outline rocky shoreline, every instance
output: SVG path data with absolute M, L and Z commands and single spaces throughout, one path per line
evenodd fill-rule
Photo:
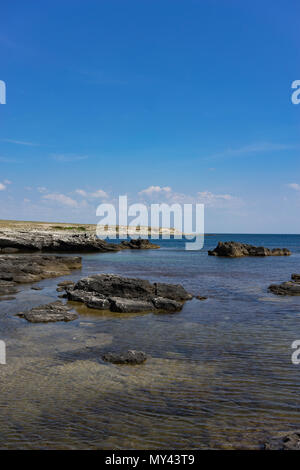
M 128 242 L 127 240 L 120 243 L 110 243 L 97 237 L 95 233 L 65 233 L 41 231 L 30 232 L 26 231 L 0 231 L 0 253 L 32 252 L 36 251 L 51 252 L 102 252 L 119 251 L 123 249 L 156 249 L 160 247 L 145 239 L 133 239 Z

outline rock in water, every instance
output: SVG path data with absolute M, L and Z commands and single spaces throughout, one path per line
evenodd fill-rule
M 129 350 L 128 351 L 121 353 L 116 353 L 112 352 L 104 354 L 102 357 L 103 360 L 109 362 L 117 364 L 132 364 L 130 365 L 140 364 L 146 361 L 147 357 L 145 353 L 143 351 Z
M 71 307 L 64 304 L 60 301 L 58 301 L 46 305 L 42 305 L 34 308 L 27 312 L 21 312 L 17 314 L 19 317 L 24 318 L 28 321 L 34 323 L 44 323 L 62 321 L 66 322 L 74 320 L 78 318 L 78 314 L 74 312 L 71 312 Z
M 24 283 L 35 282 L 44 279 L 70 274 L 73 269 L 81 269 L 81 257 L 73 257 L 48 255 L 22 255 L 6 255 L 0 256 L 0 280 L 7 280 L 19 283 Z
M 282 436 L 272 438 L 269 442 L 264 445 L 265 450 L 300 450 L 300 431 L 295 431 L 297 432 L 292 432 Z
M 217 246 L 214 250 L 209 250 L 207 255 L 215 256 L 232 257 L 230 258 L 249 256 L 258 256 L 262 257 L 267 256 L 286 256 L 291 255 L 290 249 L 282 248 L 277 248 L 271 249 L 263 247 L 257 247 L 252 245 L 240 243 L 238 242 L 231 241 L 227 242 L 219 242 Z
M 73 288 L 65 287 L 66 293 L 69 300 L 82 302 L 89 307 L 104 309 L 108 309 L 114 312 L 122 312 L 126 313 L 148 311 L 157 311 L 172 312 L 181 310 L 184 302 L 193 297 L 180 285 L 157 283 L 151 284 L 149 281 L 135 278 L 128 278 L 116 275 L 108 274 L 98 274 L 79 280 Z
M 284 282 L 280 284 L 273 284 L 269 286 L 269 290 L 273 293 L 279 295 L 288 295 L 295 296 L 300 295 L 300 275 L 298 274 L 292 274 L 291 279 L 292 277 L 292 281 L 290 281 Z
M 151 243 L 148 239 L 132 239 L 128 241 L 123 241 L 121 242 L 121 246 L 122 248 L 139 249 L 156 249 L 160 248 L 160 246 L 156 244 Z

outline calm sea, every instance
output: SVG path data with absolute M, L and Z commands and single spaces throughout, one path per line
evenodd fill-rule
M 183 284 L 190 292 L 209 297 L 204 301 L 193 300 L 186 303 L 182 311 L 175 314 L 109 314 L 88 309 L 80 305 L 76 306 L 80 319 L 66 324 L 31 324 L 15 316 L 16 312 L 57 299 L 56 285 L 62 278 L 38 282 L 43 291 L 33 291 L 26 285 L 13 301 L 1 301 L 0 306 L 0 339 L 7 343 L 7 366 L 0 366 L 0 448 L 15 449 L 206 449 L 259 448 L 267 438 L 277 432 L 300 429 L 300 367 L 291 363 L 291 343 L 300 337 L 300 297 L 279 297 L 267 292 L 271 283 L 288 280 L 293 272 L 300 273 L 300 235 L 223 235 L 206 235 L 203 251 L 184 251 L 182 240 L 159 241 L 161 250 L 138 251 L 130 250 L 114 253 L 83 255 L 83 271 L 77 271 L 67 278 L 75 280 L 94 273 L 113 273 L 157 281 Z M 280 257 L 228 259 L 208 256 L 207 250 L 215 247 L 219 240 L 233 240 L 269 247 L 285 247 L 292 250 L 292 257 Z M 150 356 L 144 365 L 133 367 L 108 364 L 101 361 L 102 352 L 125 349 L 141 349 Z

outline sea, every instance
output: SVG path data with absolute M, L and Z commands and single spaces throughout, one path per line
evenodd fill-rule
M 0 365 L 0 449 L 259 449 L 274 435 L 300 429 L 300 366 L 292 362 L 293 342 L 300 339 L 300 297 L 277 296 L 268 291 L 268 285 L 289 280 L 292 273 L 300 273 L 300 235 L 207 234 L 202 251 L 185 251 L 185 240 L 157 240 L 160 250 L 126 250 L 112 253 L 82 254 L 82 269 L 64 277 L 36 282 L 44 290 L 34 291 L 30 285 L 23 285 L 15 300 L 0 301 L 0 339 L 6 343 L 6 365 Z M 121 314 L 93 310 L 77 303 L 70 304 L 79 314 L 79 319 L 69 323 L 31 324 L 15 315 L 20 311 L 57 300 L 57 283 L 65 278 L 75 280 L 97 273 L 110 273 L 162 282 L 181 284 L 192 294 L 206 296 L 206 300 L 195 299 L 186 302 L 181 312 L 170 314 L 155 313 Z M 292 251 L 292 256 L 229 258 L 208 256 L 207 250 L 214 248 L 218 242 L 230 240 L 271 248 L 284 247 Z M 149 357 L 145 363 L 137 366 L 119 365 L 102 362 L 102 353 L 129 349 L 143 350 Z

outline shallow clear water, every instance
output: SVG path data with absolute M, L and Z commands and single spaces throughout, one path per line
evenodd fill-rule
M 300 406 L 299 401 L 300 367 L 291 363 L 291 343 L 300 337 L 300 297 L 277 297 L 267 291 L 268 284 L 288 280 L 293 272 L 300 272 L 300 235 L 219 235 L 206 237 L 204 249 L 198 252 L 184 251 L 182 241 L 160 241 L 161 250 L 140 251 L 128 250 L 116 253 L 83 255 L 83 270 L 74 272 L 68 279 L 77 279 L 93 273 L 107 272 L 165 282 L 182 283 L 191 293 L 209 296 L 207 301 L 192 300 L 186 303 L 182 311 L 176 314 L 137 314 L 126 315 L 98 312 L 73 303 L 80 315 L 80 319 L 70 323 L 31 324 L 15 316 L 16 312 L 57 299 L 56 284 L 65 277 L 36 283 L 45 289 L 35 292 L 25 285 L 14 301 L 0 301 L 0 338 L 7 343 L 7 365 L 0 367 L 0 448 L 122 449 L 195 448 L 258 448 L 270 434 L 300 428 Z M 208 256 L 207 250 L 215 247 L 218 241 L 232 240 L 270 247 L 286 247 L 292 250 L 292 257 L 281 257 L 228 259 Z M 102 352 L 121 349 L 142 349 L 150 356 L 145 364 L 133 367 L 108 364 L 101 360 Z

